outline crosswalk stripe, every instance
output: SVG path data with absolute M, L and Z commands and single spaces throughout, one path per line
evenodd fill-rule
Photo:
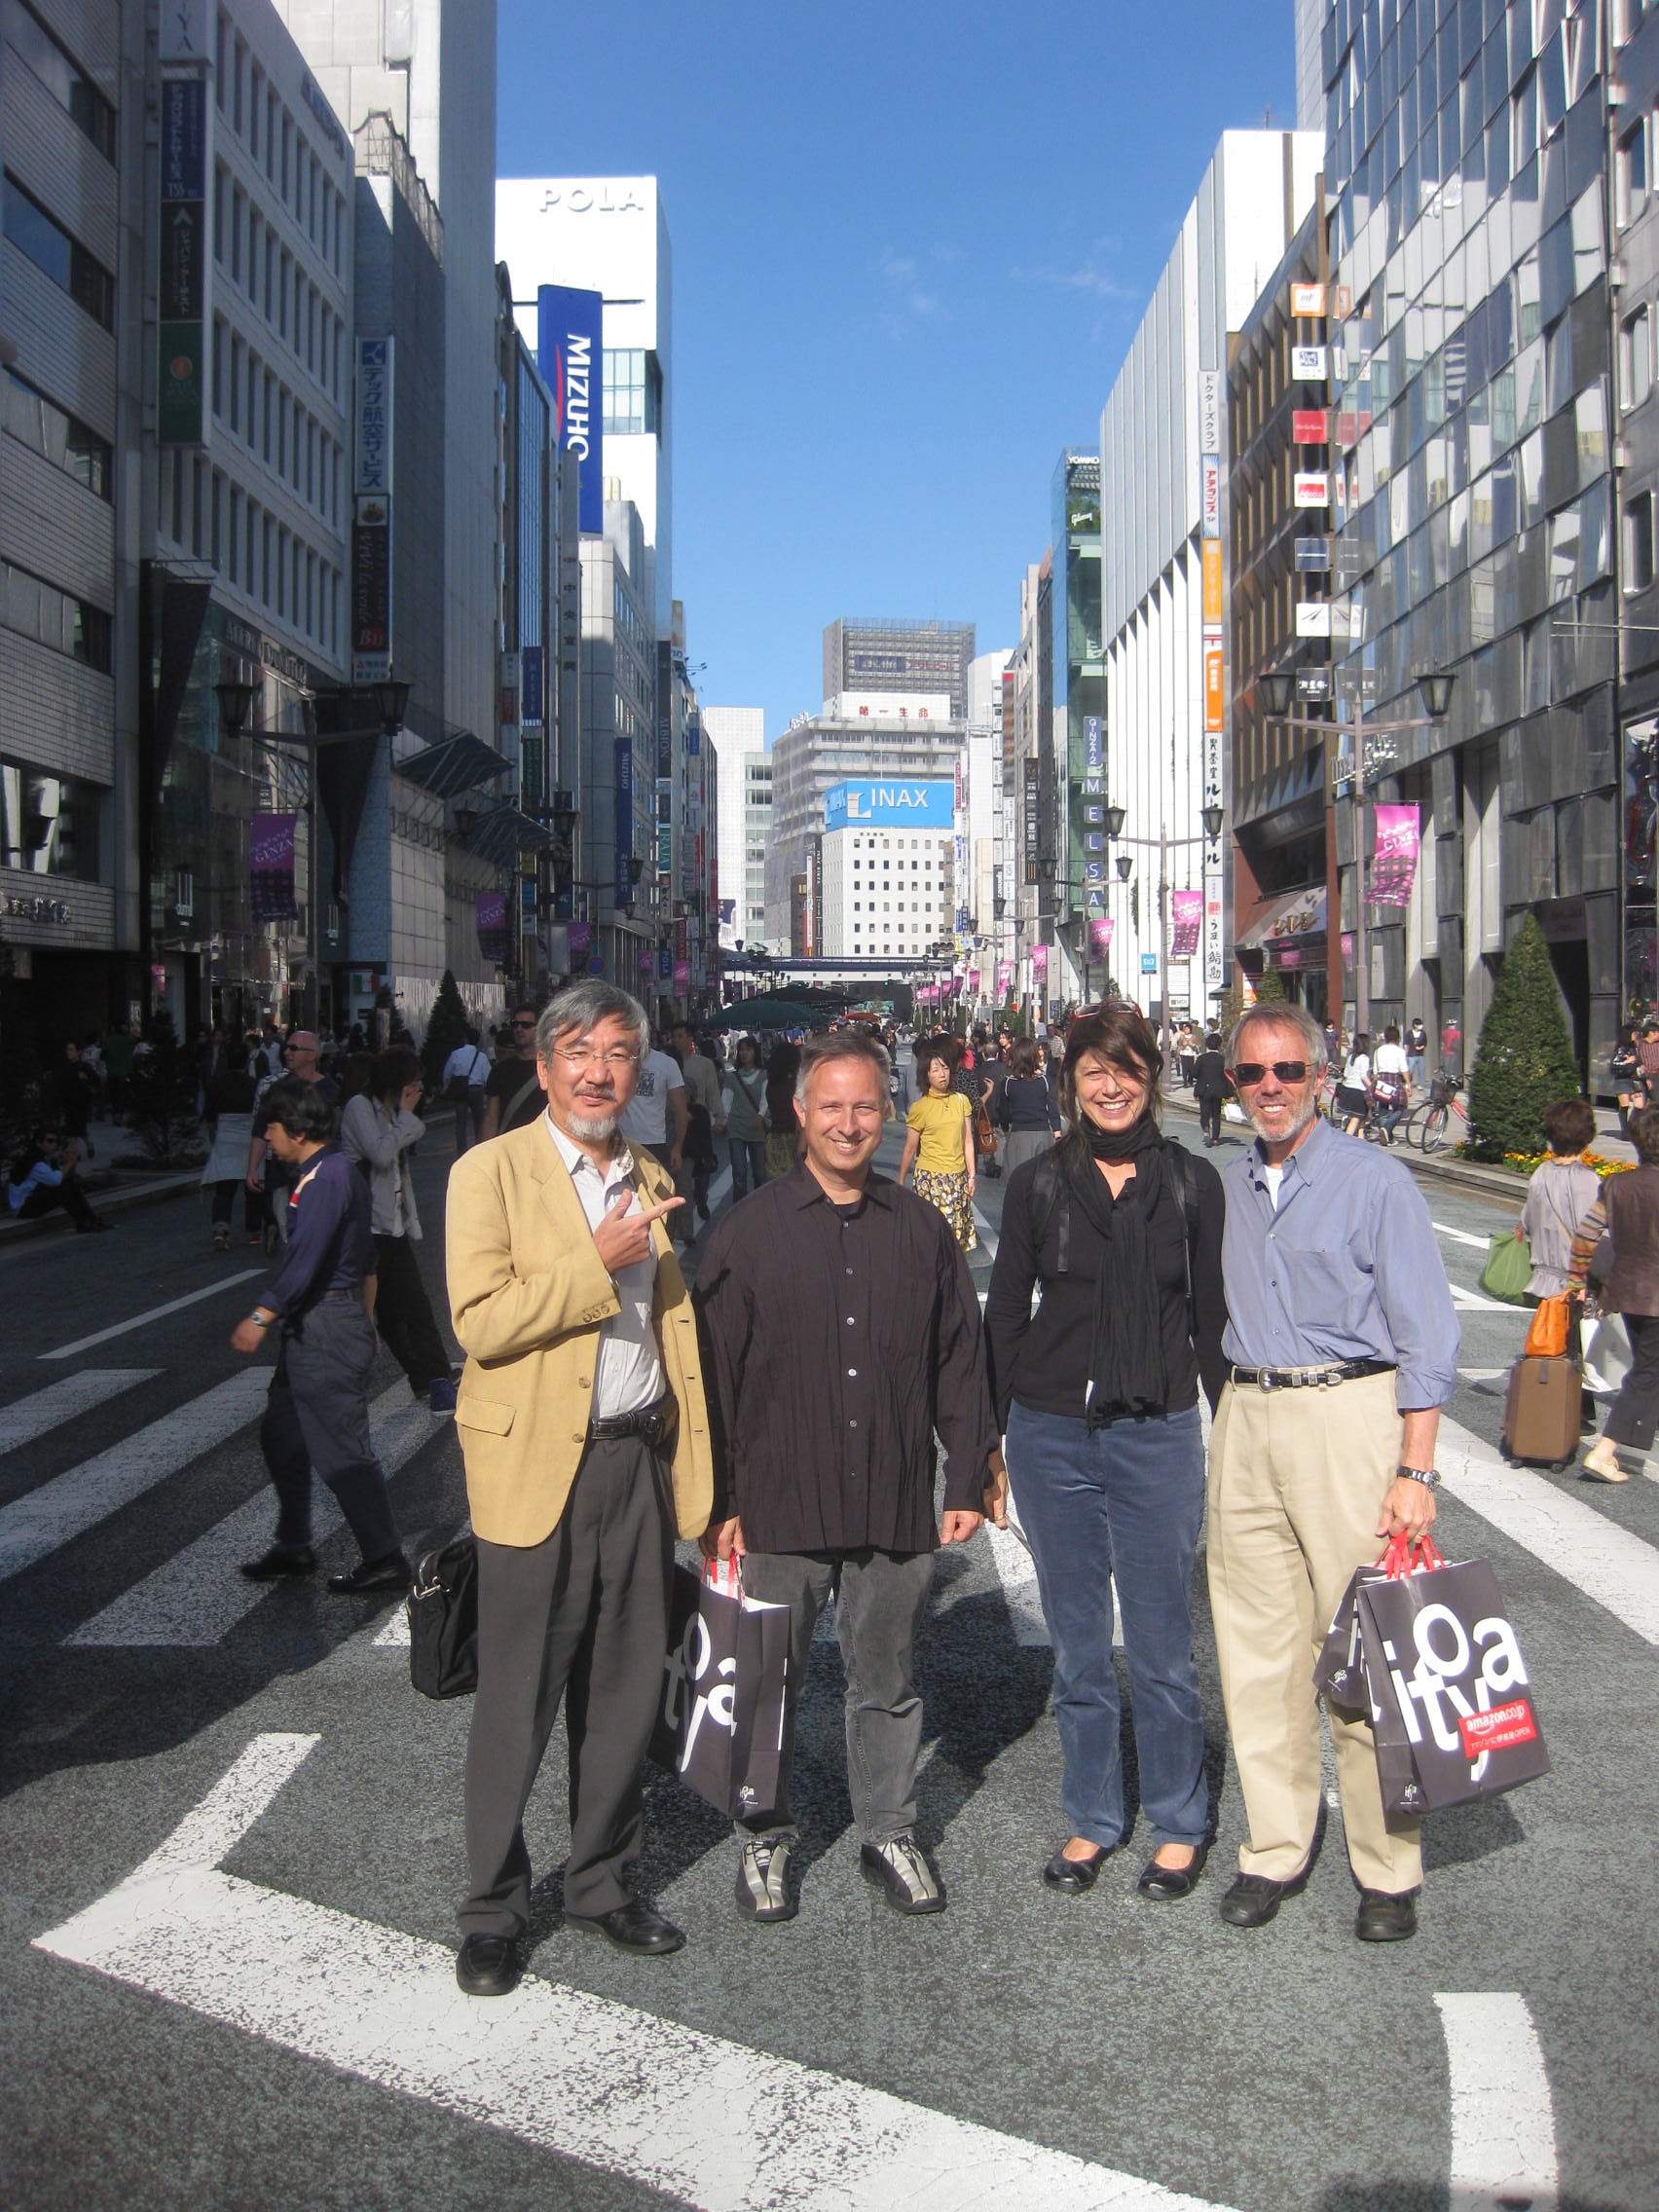
M 1460 1309 L 1510 1313 L 1520 1317 L 1518 1309 L 1508 1303 L 1492 1299 L 1456 1283 L 1448 1283 L 1454 1306 Z
M 240 1575 L 240 1564 L 262 1553 L 270 1541 L 274 1508 L 271 1491 L 264 1488 L 65 1639 L 71 1645 L 202 1647 L 214 1645 L 253 1609 L 270 1588 Z M 396 1473 L 439 1429 L 424 1402 L 413 1400 L 402 1378 L 371 1406 L 371 1438 L 387 1478 Z M 313 1484 L 313 1539 L 319 1544 L 341 1525 L 343 1518 L 331 1493 L 320 1483 Z
M 243 1369 L 123 1441 L 0 1508 L 0 1581 L 18 1573 L 112 1514 L 236 1433 L 256 1418 L 270 1382 L 269 1367 Z
M 1559 2200 L 1559 2165 L 1551 2092 L 1536 2030 L 1524 1998 L 1515 1993 L 1435 1994 L 1448 2054 L 1451 2096 L 1451 2205 L 1454 2212 L 1499 2212 L 1499 2208 L 1529 2206 L 1535 2212 L 1553 2212 Z
M 1049 2212 L 1216 2212 L 1195 2196 L 901 2098 L 888 2091 L 530 1974 L 512 1996 L 481 2004 L 455 1988 L 453 1949 L 220 1871 L 217 1862 L 256 1820 L 315 1739 L 257 1739 L 206 1799 L 129 1879 L 34 1943 L 42 1952 L 148 1992 L 238 2032 L 705 2212 L 752 2212 L 785 2203 L 796 2212 L 972 2201 L 977 2212 L 1011 2212 L 1039 2203 Z M 548 2174 L 541 2194 L 560 2194 L 558 2175 Z
M 1505 1464 L 1496 1449 L 1443 1415 L 1437 1457 L 1445 1490 L 1651 1644 L 1659 1646 L 1659 1550 L 1571 1494 L 1557 1480 Z
M 123 1370 L 90 1369 L 64 1379 L 0 1408 L 0 1455 L 13 1451 L 162 1372 L 154 1367 Z
M 1487 1251 L 1490 1246 L 1490 1237 L 1469 1233 L 1439 1222 L 1431 1222 L 1431 1227 L 1441 1235 L 1453 1241 Z
M 59 1361 L 159 1320 L 269 1272 L 264 1266 L 242 1270 L 197 1290 L 40 1355 L 41 1360 Z

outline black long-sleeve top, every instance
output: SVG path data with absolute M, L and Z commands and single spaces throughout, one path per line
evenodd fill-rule
M 985 1319 L 993 1396 L 999 1427 L 1005 1430 L 1014 1399 L 1034 1411 L 1085 1419 L 1091 1366 L 1096 1286 L 1108 1246 L 1078 1195 L 1062 1196 L 1036 1243 L 1032 1190 L 1042 1159 L 1022 1163 L 1008 1180 Z M 1227 1317 L 1221 1266 L 1225 1200 L 1221 1178 L 1209 1162 L 1188 1155 L 1196 1206 L 1190 1205 L 1192 1288 L 1197 1341 L 1189 1313 L 1180 1213 L 1165 1172 L 1147 1230 L 1159 1286 L 1169 1413 L 1196 1406 L 1199 1380 L 1213 1412 L 1229 1369 L 1221 1347 Z M 1107 1206 L 1143 1205 L 1151 1182 L 1138 1172 L 1114 1201 L 1102 1176 L 1099 1195 Z M 1062 1150 L 1061 1173 L 1099 1173 L 1087 1154 L 1079 1161 L 1069 1142 Z M 1067 1271 L 1059 1272 L 1060 1206 L 1069 1209 Z M 1033 1314 L 1033 1293 L 1040 1283 L 1043 1297 Z
M 762 1553 L 875 1548 L 907 1554 L 935 1549 L 935 1430 L 946 1448 L 944 1508 L 980 1511 L 989 1455 L 996 1445 L 977 1300 L 967 1266 L 941 1214 L 910 1193 L 873 1174 L 857 1205 L 834 1205 L 804 1164 L 763 1186 L 719 1221 L 708 1238 L 693 1296 L 703 1333 L 716 1430 L 716 1518 L 740 1515 L 747 1547 Z
M 1052 1091 L 1046 1078 L 1039 1075 L 1027 1078 L 1009 1077 L 1003 1088 L 1003 1125 L 1011 1132 L 1057 1131 L 1062 1124 Z
M 328 1292 L 357 1290 L 376 1270 L 376 1255 L 370 1229 L 370 1199 L 367 1182 L 345 1156 L 330 1144 L 299 1168 L 289 1205 L 287 1242 L 274 1277 L 259 1304 L 276 1312 L 286 1326 L 301 1317 Z

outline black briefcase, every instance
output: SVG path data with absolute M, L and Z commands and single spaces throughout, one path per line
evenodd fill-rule
M 469 1533 L 416 1558 L 409 1600 L 411 1682 L 419 1693 L 437 1700 L 471 1694 L 477 1687 L 477 1555 L 475 1538 Z

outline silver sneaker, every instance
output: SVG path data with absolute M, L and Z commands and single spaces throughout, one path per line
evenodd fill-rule
M 904 1833 L 877 1845 L 864 1844 L 861 1848 L 861 1866 L 866 1878 L 882 1885 L 888 1905 L 904 1915 L 921 1915 L 941 1912 L 947 1903 L 943 1889 L 912 1834 Z
M 745 1917 L 761 1922 L 778 1922 L 794 1918 L 797 1907 L 788 1889 L 788 1873 L 792 1845 L 790 1839 L 768 1836 L 747 1838 L 742 1847 L 735 1888 L 738 1908 Z

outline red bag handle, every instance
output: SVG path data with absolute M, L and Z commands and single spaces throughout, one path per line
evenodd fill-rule
M 1388 1578 L 1402 1578 L 1419 1571 L 1432 1571 L 1448 1564 L 1431 1537 L 1425 1533 L 1414 1547 L 1406 1533 L 1402 1531 L 1391 1536 L 1374 1564 L 1383 1568 Z
M 741 1595 L 741 1561 L 734 1553 L 725 1561 L 705 1559 L 702 1577 L 706 1583 L 729 1595 Z

